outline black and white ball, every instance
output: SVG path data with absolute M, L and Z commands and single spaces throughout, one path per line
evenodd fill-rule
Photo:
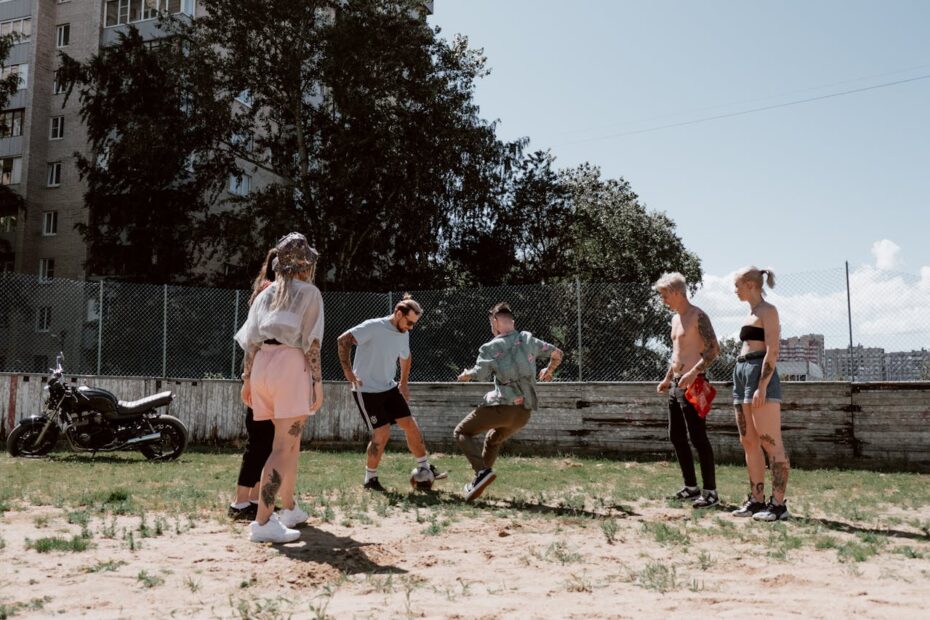
M 431 490 L 434 482 L 434 474 L 430 469 L 416 467 L 411 471 L 410 480 L 411 487 L 418 490 Z

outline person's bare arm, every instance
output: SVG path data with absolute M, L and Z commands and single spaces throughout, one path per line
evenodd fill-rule
M 357 343 L 355 338 L 350 331 L 346 331 L 337 339 L 338 353 L 339 360 L 346 380 L 354 387 L 359 387 L 363 384 L 354 373 L 352 369 L 351 353 L 352 349 Z
M 539 378 L 540 381 L 552 381 L 554 370 L 561 364 L 563 357 L 563 353 L 559 348 L 555 348 L 550 355 L 549 365 L 540 371 Z
M 412 355 L 410 355 L 406 358 L 399 358 L 400 372 L 400 376 L 398 388 L 405 400 L 410 401 L 410 396 L 408 382 L 412 364 Z
M 753 407 L 759 407 L 765 405 L 767 387 L 775 372 L 777 360 L 780 352 L 780 323 L 777 309 L 770 304 L 765 304 L 758 312 L 758 316 L 762 321 L 765 332 L 765 355 L 763 359 L 761 374 L 756 392 L 753 396 Z

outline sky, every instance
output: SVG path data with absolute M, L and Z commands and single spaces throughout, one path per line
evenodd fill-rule
M 483 117 L 499 121 L 498 135 L 505 140 L 529 136 L 531 149 L 548 149 L 556 156 L 556 166 L 570 167 L 586 161 L 598 165 L 607 177 L 624 177 L 649 209 L 667 213 L 676 223 L 686 246 L 701 258 L 709 294 L 715 286 L 731 294 L 730 275 L 742 265 L 772 267 L 782 282 L 793 283 L 796 299 L 812 294 L 817 300 L 832 299 L 831 312 L 845 312 L 845 262 L 850 262 L 856 341 L 870 344 L 865 325 L 880 321 L 887 337 L 930 347 L 930 1 L 780 0 L 778 2 L 746 2 L 742 0 L 435 0 L 431 22 L 447 37 L 466 35 L 472 48 L 484 48 L 491 74 L 478 83 L 476 97 Z M 799 309 L 808 310 L 818 306 L 812 297 Z

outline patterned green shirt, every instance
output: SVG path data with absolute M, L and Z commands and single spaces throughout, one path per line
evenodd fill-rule
M 465 372 L 480 381 L 488 381 L 493 375 L 494 381 L 494 389 L 486 394 L 484 400 L 485 404 L 490 406 L 515 404 L 520 397 L 524 399 L 522 404 L 525 409 L 535 410 L 538 405 L 536 391 L 537 359 L 549 357 L 555 349 L 553 345 L 534 337 L 530 332 L 513 332 L 498 336 L 480 347 L 476 365 Z

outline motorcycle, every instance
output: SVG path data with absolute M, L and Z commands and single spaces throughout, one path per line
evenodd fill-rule
M 7 450 L 11 456 L 38 457 L 48 454 L 55 446 L 62 431 L 74 451 L 92 451 L 139 450 L 147 459 L 168 461 L 176 459 L 185 451 L 188 440 L 188 430 L 180 420 L 170 415 L 158 413 L 157 409 L 168 405 L 174 398 L 172 391 L 166 391 L 131 402 L 120 401 L 112 392 L 99 388 L 68 384 L 62 380 L 64 355 L 60 352 L 56 358 L 56 367 L 51 369 L 46 386 L 45 415 L 31 417 L 23 420 L 13 428 L 7 440 Z

